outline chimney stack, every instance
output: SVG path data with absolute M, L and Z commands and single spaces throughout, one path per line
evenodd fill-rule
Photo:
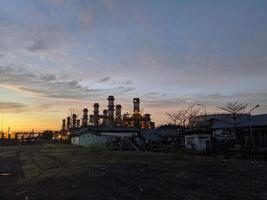
M 67 129 L 68 131 L 71 127 L 71 118 L 69 117 L 67 117 Z
M 63 119 L 62 122 L 62 131 L 65 131 L 66 129 L 66 119 Z
M 94 107 L 94 124 L 95 126 L 99 125 L 99 104 L 97 103 L 95 103 L 93 107 Z
M 134 98 L 133 101 L 133 106 L 134 106 L 133 110 L 133 114 L 139 114 L 140 112 L 140 99 L 138 98 Z
M 77 116 L 78 115 L 74 114 L 72 116 L 73 123 L 72 124 L 72 128 L 76 128 L 77 126 Z
M 114 100 L 115 100 L 114 96 L 109 96 L 107 100 L 108 100 L 108 109 L 107 113 L 108 121 L 108 125 L 112 125 L 114 121 L 114 106 L 115 108 L 114 104 Z
M 86 108 L 84 108 L 83 111 L 82 125 L 84 128 L 84 126 L 88 126 L 88 109 Z

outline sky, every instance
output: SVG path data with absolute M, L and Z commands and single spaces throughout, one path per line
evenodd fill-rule
M 81 110 L 86 107 L 92 112 L 92 104 L 99 101 L 102 109 L 106 109 L 106 97 L 114 94 L 116 103 L 122 104 L 124 112 L 132 112 L 132 100 L 135 96 L 140 98 L 143 113 L 152 113 L 152 118 L 158 125 L 166 122 L 166 113 L 176 111 L 194 103 L 205 104 L 208 113 L 220 113 L 218 107 L 237 100 L 249 104 L 250 108 L 257 104 L 261 105 L 253 114 L 267 113 L 267 0 L 261 0 L 151 0 L 0 0 L 0 116 L 5 130 L 9 125 L 14 130 L 30 130 L 59 129 L 63 118 L 73 109 Z

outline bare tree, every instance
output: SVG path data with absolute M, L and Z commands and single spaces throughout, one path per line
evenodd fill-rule
M 176 115 L 177 120 L 179 124 L 180 125 L 184 127 L 186 126 L 186 121 L 187 123 L 188 118 L 186 110 L 181 110 L 177 112 Z
M 225 106 L 221 107 L 217 107 L 220 109 L 227 112 L 227 113 L 231 114 L 231 116 L 233 120 L 234 127 L 234 131 L 236 138 L 236 140 L 239 144 L 241 141 L 241 136 L 238 132 L 237 134 L 237 121 L 238 117 L 239 117 L 246 112 L 246 110 L 249 104 L 248 103 L 244 103 L 240 102 L 238 100 L 234 102 L 228 102 Z
M 166 114 L 168 118 L 168 122 L 171 124 L 183 126 L 185 127 L 186 125 L 187 119 L 188 121 L 187 111 L 185 110 L 179 110 L 175 113 L 168 113 Z
M 170 124 L 178 125 L 177 124 L 177 120 L 176 113 L 166 113 L 168 120 L 166 121 Z
M 189 105 L 185 110 L 178 110 L 177 112 L 173 113 L 168 113 L 166 114 L 168 118 L 168 122 L 175 125 L 180 125 L 185 127 L 187 124 L 191 125 L 193 121 L 196 121 L 197 117 L 200 113 L 200 108 L 197 108 L 196 104 L 191 104 L 193 105 Z
M 199 118 L 198 117 L 200 114 L 200 110 L 199 106 L 198 108 L 196 104 L 193 104 L 189 105 L 186 111 L 187 113 L 189 125 L 191 127 L 197 122 Z

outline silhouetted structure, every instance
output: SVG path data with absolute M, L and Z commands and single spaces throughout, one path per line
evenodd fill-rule
M 115 100 L 114 96 L 110 96 L 107 98 L 108 102 L 107 109 L 103 109 L 103 114 L 100 114 L 99 108 L 100 108 L 98 103 L 93 103 L 93 114 L 90 115 L 88 121 L 88 109 L 84 107 L 82 116 L 79 120 L 77 114 L 72 114 L 72 116 L 67 118 L 67 125 L 65 119 L 62 120 L 62 131 L 69 131 L 70 129 L 74 129 L 82 127 L 95 126 L 117 127 L 132 128 L 151 129 L 155 127 L 155 123 L 151 121 L 151 114 L 146 114 L 142 115 L 140 108 L 140 98 L 133 98 L 133 114 L 125 113 L 122 116 L 122 107 L 120 104 L 114 105 Z M 80 120 L 83 121 L 80 126 Z

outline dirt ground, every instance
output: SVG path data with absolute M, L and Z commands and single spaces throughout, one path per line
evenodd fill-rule
M 67 200 L 89 199 L 92 200 L 130 200 L 139 199 L 152 200 L 164 199 L 195 200 L 242 200 L 257 199 L 262 200 L 267 199 L 267 162 L 232 160 L 226 160 L 216 157 L 192 156 L 181 154 L 173 154 L 134 152 L 110 152 L 94 148 L 89 148 L 66 145 L 46 145 L 40 146 L 0 147 L 0 200 L 7 200 L 25 199 L 32 200 L 48 200 L 52 199 Z

